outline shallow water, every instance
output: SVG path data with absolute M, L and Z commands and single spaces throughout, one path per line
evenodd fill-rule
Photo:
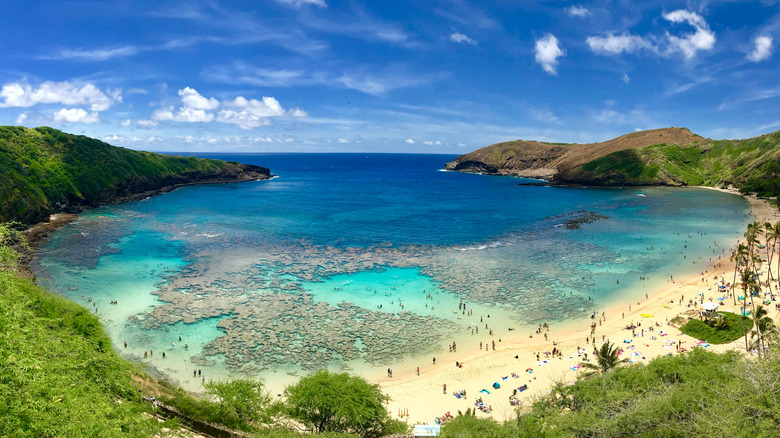
M 705 189 L 590 189 L 517 186 L 517 178 L 484 176 L 438 171 L 452 156 L 328 154 L 294 155 L 221 156 L 270 167 L 279 177 L 268 181 L 189 187 L 144 201 L 89 210 L 43 245 L 34 267 L 41 284 L 97 311 L 118 349 L 190 389 L 198 389 L 203 375 L 216 379 L 232 374 L 258 374 L 277 384 L 291 382 L 299 375 L 321 367 L 371 374 L 443 355 L 454 340 L 464 350 L 519 332 L 542 321 L 557 322 L 581 318 L 615 301 L 636 298 L 665 284 L 669 277 L 694 272 L 729 253 L 750 218 L 747 203 L 739 197 Z M 571 230 L 565 227 L 567 221 L 582 218 L 586 211 L 607 217 Z M 201 369 L 202 376 L 193 378 L 192 369 Z

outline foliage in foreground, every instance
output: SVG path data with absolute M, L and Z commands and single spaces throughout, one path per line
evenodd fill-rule
M 0 436 L 35 437 L 130 436 L 147 437 L 161 434 L 161 423 L 147 414 L 151 409 L 150 404 L 142 402 L 132 383 L 133 366 L 116 355 L 97 318 L 86 309 L 65 299 L 56 296 L 4 269 L 0 274 L 0 376 Z
M 731 342 L 744 336 L 747 331 L 753 326 L 750 318 L 732 313 L 728 312 L 719 312 L 720 317 L 723 325 L 713 324 L 711 325 L 706 322 L 696 319 L 692 319 L 679 328 L 681 332 L 696 339 L 704 340 L 712 344 L 723 344 Z

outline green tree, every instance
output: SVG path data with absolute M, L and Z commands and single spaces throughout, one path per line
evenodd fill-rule
M 618 354 L 618 350 L 614 344 L 606 342 L 601 345 L 600 349 L 594 350 L 594 354 L 593 356 L 596 361 L 596 364 L 585 362 L 579 364 L 584 368 L 600 371 L 605 373 L 619 365 L 628 361 L 628 359 L 619 359 Z
M 736 279 L 739 268 L 741 264 L 746 262 L 748 255 L 748 248 L 744 243 L 740 243 L 729 259 L 735 263 L 734 274 L 733 278 L 731 291 L 733 299 L 733 304 L 736 305 L 736 294 L 734 290 L 736 283 Z
M 232 424 L 235 418 L 238 422 L 257 423 L 268 423 L 270 419 L 269 410 L 271 402 L 271 398 L 264 389 L 262 382 L 250 379 L 238 379 L 226 381 L 210 381 L 205 384 L 206 391 L 216 398 L 218 403 L 218 414 L 227 423 Z
M 21 233 L 14 228 L 15 223 L 2 223 L 0 226 L 0 269 L 6 269 L 16 267 L 20 256 L 18 252 L 13 249 L 14 245 L 25 245 Z
M 368 384 L 363 378 L 342 373 L 332 373 L 326 370 L 321 370 L 314 374 L 300 379 L 298 383 L 285 389 L 286 401 L 286 410 L 289 416 L 299 421 L 310 431 L 316 433 L 330 432 L 347 433 L 355 433 L 364 437 L 379 437 L 390 433 L 405 432 L 407 428 L 403 423 L 391 419 L 383 405 L 385 398 L 377 385 Z

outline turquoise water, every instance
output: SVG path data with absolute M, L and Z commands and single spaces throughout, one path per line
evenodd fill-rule
M 628 301 L 664 285 L 669 277 L 697 272 L 719 257 L 727 257 L 750 218 L 746 201 L 737 196 L 701 189 L 591 189 L 518 186 L 519 179 L 439 171 L 452 157 L 439 155 L 275 154 L 219 157 L 268 166 L 280 177 L 267 181 L 188 187 L 140 202 L 92 209 L 55 235 L 42 248 L 33 268 L 44 286 L 97 311 L 119 351 L 189 388 L 197 390 L 204 375 L 214 379 L 233 374 L 259 374 L 280 385 L 321 366 L 369 374 L 443 354 L 454 340 L 463 349 L 475 349 L 480 341 L 522 335 L 539 321 L 558 322 L 582 318 L 618 300 Z M 602 216 L 578 229 L 566 228 L 567 221 L 581 219 L 588 211 Z M 192 369 L 201 370 L 201 377 L 192 377 Z

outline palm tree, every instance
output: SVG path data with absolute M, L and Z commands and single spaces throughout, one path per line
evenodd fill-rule
M 757 349 L 759 357 L 766 352 L 767 341 L 767 337 L 771 337 L 772 333 L 777 333 L 777 328 L 774 323 L 774 321 L 768 316 L 768 312 L 763 305 L 759 305 L 751 318 L 753 330 L 751 332 L 751 337 L 756 339 L 753 345 Z
M 751 296 L 756 290 L 760 291 L 758 283 L 753 273 L 749 271 L 746 267 L 741 273 L 741 277 L 743 292 L 743 298 L 742 315 L 744 315 L 747 305 L 748 292 Z M 748 331 L 745 334 L 746 351 L 749 351 L 748 338 Z M 753 302 L 752 297 L 750 302 Z M 755 310 L 753 313 L 756 314 Z
M 605 373 L 619 365 L 628 361 L 628 359 L 619 359 L 618 354 L 618 350 L 613 343 L 603 343 L 599 349 L 594 351 L 594 357 L 596 361 L 596 364 L 586 362 L 580 363 L 581 367 L 599 371 Z
M 769 268 L 768 270 L 769 274 L 769 285 L 773 281 L 772 264 L 773 259 L 778 239 L 780 239 L 780 222 L 778 222 L 773 225 L 769 224 L 771 228 L 769 232 L 768 231 L 767 245 L 769 248 L 768 264 Z M 770 294 L 772 291 L 770 285 Z M 771 246 L 769 245 L 771 240 Z
M 731 291 L 733 298 L 733 304 L 736 305 L 736 294 L 734 290 L 736 283 L 736 279 L 737 273 L 739 269 L 739 265 L 746 261 L 748 252 L 748 247 L 742 243 L 739 243 L 737 247 L 730 257 L 731 261 L 735 262 L 734 278 L 733 278 Z

